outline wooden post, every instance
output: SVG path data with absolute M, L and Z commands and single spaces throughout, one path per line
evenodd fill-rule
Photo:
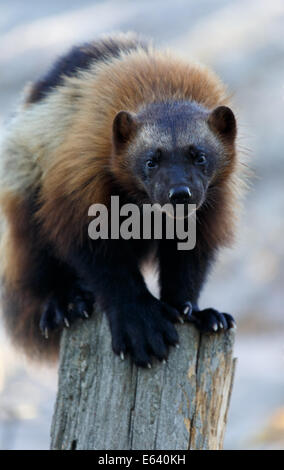
M 64 331 L 61 344 L 58 391 L 51 433 L 51 449 L 149 450 L 222 449 L 223 442 L 234 372 L 235 361 L 232 356 L 233 352 L 234 332 L 206 335 L 201 335 L 191 324 L 177 325 L 181 348 L 172 348 L 167 364 L 155 362 L 152 369 L 142 370 L 133 365 L 128 358 L 123 361 L 112 353 L 110 333 L 105 315 L 97 313 L 88 321 L 80 321 L 69 330 Z

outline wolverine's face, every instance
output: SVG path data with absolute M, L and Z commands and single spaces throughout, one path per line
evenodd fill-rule
M 216 150 L 206 145 L 197 145 L 192 142 L 188 142 L 187 144 L 171 146 L 160 145 L 156 147 L 152 146 L 138 154 L 138 158 L 135 158 L 135 171 L 144 187 L 152 203 L 158 203 L 162 205 L 169 203 L 174 205 L 179 204 L 195 204 L 197 209 L 201 206 L 205 199 L 207 190 L 217 168 Z
M 213 184 L 217 177 L 228 165 L 229 154 L 228 150 L 233 144 L 236 132 L 236 126 L 234 116 L 231 110 L 225 107 L 220 107 L 211 113 L 194 103 L 156 103 L 146 108 L 134 117 L 127 113 L 118 115 L 117 121 L 114 125 L 114 132 L 118 131 L 115 125 L 120 124 L 121 136 L 124 135 L 128 144 L 123 150 L 123 138 L 122 141 L 122 157 L 128 161 L 125 170 L 139 191 L 144 191 L 150 203 L 164 205 L 169 203 L 174 206 L 178 204 L 195 205 L 196 209 L 200 208 L 206 199 L 209 186 Z M 122 132 L 127 129 L 129 133 L 126 137 Z

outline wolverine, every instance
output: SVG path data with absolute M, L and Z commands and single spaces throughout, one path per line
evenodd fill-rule
M 150 367 L 154 358 L 166 361 L 170 347 L 179 344 L 175 323 L 183 319 L 190 321 L 202 332 L 217 334 L 234 327 L 234 318 L 213 308 L 200 309 L 198 303 L 202 287 L 220 248 L 231 244 L 235 231 L 235 222 L 241 183 L 239 158 L 236 144 L 237 125 L 225 87 L 217 76 L 206 67 L 185 60 L 168 51 L 159 51 L 151 44 L 131 33 L 118 34 L 75 47 L 65 56 L 58 59 L 47 74 L 27 88 L 22 102 L 7 126 L 1 141 L 0 204 L 3 222 L 1 245 L 1 276 L 2 310 L 6 326 L 15 344 L 23 348 L 32 358 L 55 359 L 62 327 L 71 325 L 76 318 L 89 319 L 95 302 L 106 313 L 111 331 L 113 351 L 123 358 L 127 353 L 138 366 Z M 178 240 L 163 237 L 159 240 L 92 239 L 88 236 L 89 208 L 94 202 L 110 207 L 111 196 L 119 196 L 121 203 L 149 204 L 194 204 L 196 208 L 196 244 L 192 250 L 177 250 Z M 160 298 L 153 296 L 148 289 L 140 267 L 150 253 L 154 253 L 159 269 Z

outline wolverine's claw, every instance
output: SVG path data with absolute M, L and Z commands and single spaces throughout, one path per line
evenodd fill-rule
M 68 319 L 65 317 L 64 318 L 64 322 L 67 328 L 71 327 L 70 326 Z
M 192 311 L 192 306 L 191 302 L 187 301 L 185 304 L 183 311 L 184 315 L 191 315 Z
M 83 313 L 83 314 L 87 320 L 89 317 L 88 313 L 84 310 Z
M 48 339 L 48 328 L 45 328 L 44 333 L 45 340 L 46 339 Z
M 214 323 L 212 327 L 212 328 L 215 332 L 218 331 L 218 324 L 216 323 Z
M 125 357 L 123 352 L 121 350 L 120 355 L 120 359 L 123 361 Z

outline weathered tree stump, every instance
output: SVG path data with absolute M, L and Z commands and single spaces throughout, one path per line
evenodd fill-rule
M 180 348 L 172 348 L 167 364 L 156 362 L 150 370 L 139 369 L 127 359 L 123 361 L 112 353 L 110 333 L 105 315 L 97 313 L 89 321 L 79 322 L 62 335 L 58 391 L 51 433 L 51 449 L 151 450 L 222 449 L 223 441 L 233 379 L 235 362 L 233 355 L 234 332 L 212 335 L 200 335 L 194 326 L 188 324 L 178 325 Z

